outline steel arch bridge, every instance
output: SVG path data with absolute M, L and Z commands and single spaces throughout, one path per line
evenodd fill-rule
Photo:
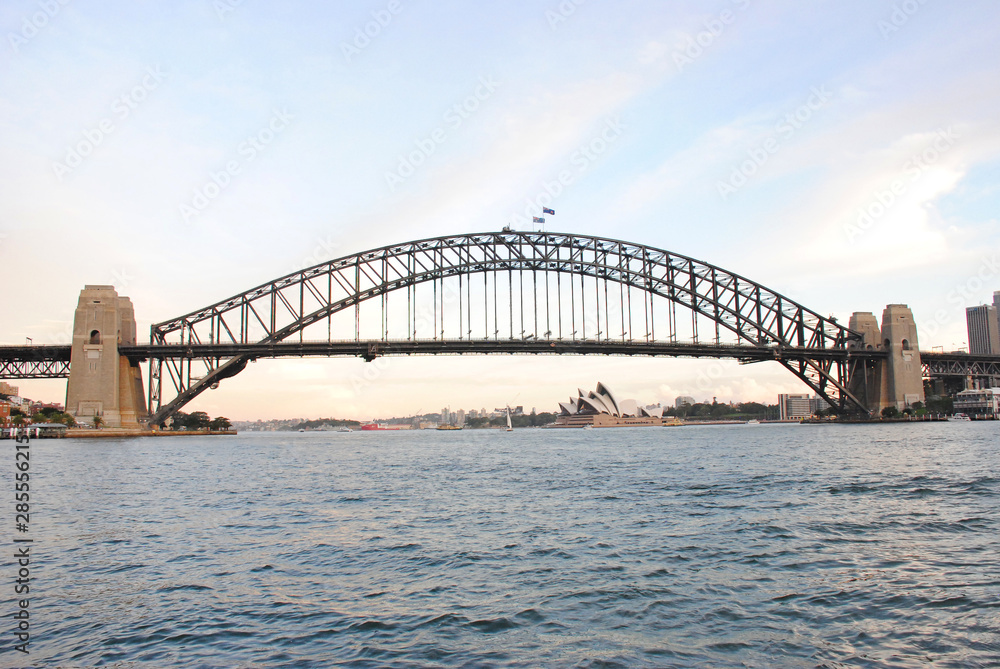
M 160 424 L 196 396 L 241 371 L 255 358 L 303 355 L 359 355 L 369 360 L 381 355 L 463 353 L 530 353 L 682 356 L 734 358 L 744 362 L 776 360 L 839 411 L 869 413 L 865 398 L 852 393 L 851 375 L 886 354 L 860 348 L 861 335 L 750 279 L 693 258 L 644 245 L 595 236 L 506 230 L 499 232 L 447 236 L 389 245 L 332 260 L 282 277 L 183 316 L 152 325 L 149 346 L 120 347 L 121 353 L 136 361 L 149 359 L 149 424 Z

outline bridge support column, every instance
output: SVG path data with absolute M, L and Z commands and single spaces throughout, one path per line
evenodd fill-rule
M 920 355 L 918 346 L 916 325 L 911 311 L 906 304 L 889 304 L 883 312 L 881 333 L 883 340 L 883 348 L 890 353 L 886 362 L 887 392 L 883 400 L 884 406 L 894 406 L 900 411 L 917 402 L 925 401 Z
M 881 410 L 883 398 L 887 396 L 887 380 L 884 361 L 873 361 L 858 360 L 851 362 L 849 390 L 853 395 L 865 402 L 869 411 L 877 413 Z M 863 334 L 863 341 L 856 347 L 866 350 L 882 350 L 882 339 L 878 321 L 872 312 L 856 312 L 850 317 L 849 328 Z
M 119 344 L 134 345 L 136 341 L 136 325 L 132 303 L 127 297 L 119 297 L 113 286 L 87 285 L 81 293 L 75 315 L 69 379 L 67 386 L 66 411 L 82 422 L 92 422 L 95 416 L 100 416 L 105 426 L 114 428 L 139 429 L 147 413 L 145 405 L 141 370 L 118 352 Z
M 872 312 L 856 312 L 850 317 L 849 328 L 863 334 L 863 340 L 860 345 L 866 350 L 884 350 L 889 354 L 886 360 L 869 365 L 859 362 L 852 368 L 849 390 L 859 398 L 865 398 L 870 411 L 877 413 L 889 406 L 901 411 L 916 402 L 924 402 L 924 394 L 921 363 L 917 339 L 917 330 L 911 310 L 906 305 L 890 304 L 883 311 L 881 328 Z

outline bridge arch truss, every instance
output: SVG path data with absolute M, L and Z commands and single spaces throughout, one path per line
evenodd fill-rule
M 682 341 L 694 347 L 735 345 L 752 352 L 745 360 L 776 359 L 834 407 L 846 412 L 867 411 L 864 401 L 849 392 L 853 350 L 861 336 L 830 319 L 745 277 L 690 257 L 639 244 L 587 235 L 507 231 L 445 236 L 386 246 L 343 257 L 292 273 L 201 309 L 151 326 L 149 396 L 150 423 L 161 423 L 198 394 L 241 371 L 251 359 L 267 356 L 269 348 L 296 342 L 366 342 L 369 358 L 393 350 L 439 353 L 541 351 L 546 343 L 556 352 L 571 350 L 590 353 L 682 355 Z M 679 346 L 673 349 L 651 346 L 659 342 Z M 730 352 L 716 357 L 744 357 Z

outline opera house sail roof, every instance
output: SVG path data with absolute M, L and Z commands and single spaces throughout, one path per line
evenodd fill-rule
M 618 399 L 612 391 L 605 385 L 599 382 L 595 390 L 586 392 L 582 389 L 578 389 L 578 396 L 570 398 L 569 402 L 559 403 L 561 416 L 585 416 L 606 415 L 617 418 L 663 418 L 663 408 L 659 406 L 640 406 L 634 399 Z

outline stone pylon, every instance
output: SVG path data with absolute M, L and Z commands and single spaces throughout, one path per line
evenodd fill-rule
M 75 315 L 69 379 L 67 386 L 66 411 L 82 422 L 92 422 L 95 416 L 100 416 L 105 426 L 111 428 L 142 429 L 141 423 L 147 416 L 141 369 L 119 354 L 118 345 L 134 345 L 136 341 L 136 325 L 132 303 L 128 297 L 119 297 L 113 286 L 87 285 L 81 292 Z
M 899 304 L 889 304 L 883 312 L 881 332 L 884 348 L 889 354 L 886 364 L 886 395 L 883 400 L 883 406 L 895 406 L 898 410 L 902 410 L 915 403 L 925 401 L 922 376 L 922 368 L 917 338 L 917 330 L 913 315 L 907 305 Z
M 849 328 L 864 335 L 860 346 L 867 350 L 882 350 L 888 352 L 888 357 L 883 361 L 869 366 L 852 369 L 850 389 L 855 396 L 866 399 L 869 409 L 876 413 L 890 406 L 901 411 L 917 402 L 925 402 L 921 363 L 915 322 L 911 311 L 906 305 L 892 304 L 887 306 L 883 312 L 881 328 L 872 312 L 855 312 L 850 319 Z

